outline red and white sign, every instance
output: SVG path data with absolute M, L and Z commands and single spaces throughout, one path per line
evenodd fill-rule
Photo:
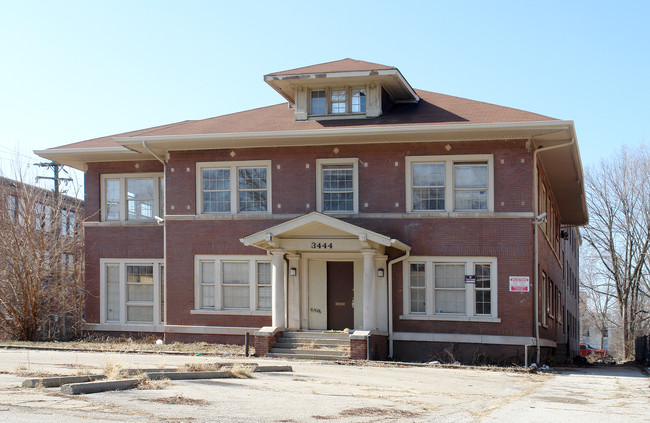
M 509 282 L 510 292 L 529 292 L 530 280 L 529 276 L 509 276 Z

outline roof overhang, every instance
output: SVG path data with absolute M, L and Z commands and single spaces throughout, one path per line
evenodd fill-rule
M 568 225 L 582 226 L 588 223 L 588 212 L 584 187 L 584 177 L 580 154 L 574 127 L 572 123 L 564 132 L 547 136 L 541 136 L 530 138 L 538 152 L 538 158 L 546 174 L 561 217 L 561 224 Z
M 225 149 L 303 146 L 342 144 L 363 144 L 421 142 L 457 142 L 462 141 L 539 139 L 548 143 L 561 143 L 572 138 L 574 122 L 553 120 L 552 121 L 474 124 L 433 124 L 411 125 L 369 126 L 354 126 L 339 128 L 259 132 L 216 133 L 210 134 L 147 136 L 119 137 L 113 138 L 118 144 L 128 149 L 150 156 L 147 148 L 152 150 L 157 156 L 162 157 L 171 151 L 218 149 Z M 50 152 L 56 150 L 45 150 L 40 152 Z
M 122 146 L 114 147 L 88 148 L 59 148 L 43 150 L 34 150 L 34 154 L 58 163 L 83 171 L 85 171 L 87 163 L 96 162 L 126 161 L 147 160 L 152 159 L 151 154 L 144 155 L 140 152 L 131 150 Z
M 412 248 L 398 240 L 343 221 L 318 212 L 313 212 L 273 226 L 240 239 L 245 246 L 252 246 L 266 250 L 281 248 L 290 251 L 298 251 L 313 250 L 310 240 L 315 239 L 319 243 L 331 242 L 333 245 L 325 248 L 321 251 L 359 251 L 363 248 L 392 247 L 404 251 L 408 251 Z
M 396 103 L 413 103 L 418 102 L 420 98 L 398 69 L 383 69 L 375 70 L 340 72 L 318 73 L 276 74 L 265 75 L 264 80 L 290 103 L 295 105 L 295 92 L 297 88 L 315 88 L 329 86 L 363 86 L 373 83 L 381 85 Z
M 549 179 L 561 216 L 561 223 L 568 225 L 585 225 L 588 221 L 588 217 L 581 160 L 577 142 L 570 142 L 577 139 L 572 121 L 550 120 L 549 121 L 500 123 L 399 125 L 383 126 L 357 126 L 308 130 L 200 134 L 190 135 L 140 136 L 113 138 L 120 146 L 99 148 L 62 148 L 34 151 L 38 156 L 85 171 L 86 164 L 92 162 L 150 160 L 156 159 L 151 152 L 160 158 L 173 151 L 279 147 L 353 144 L 405 143 L 410 142 L 467 142 L 485 140 L 530 140 L 533 146 L 542 150 L 539 154 L 539 159 Z M 569 143 L 566 147 L 544 151 L 544 148 Z

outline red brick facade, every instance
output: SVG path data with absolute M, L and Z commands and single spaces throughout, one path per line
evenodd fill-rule
M 272 177 L 272 210 L 287 215 L 312 212 L 316 202 L 315 161 L 322 158 L 355 157 L 367 165 L 359 166 L 359 191 L 360 217 L 345 221 L 402 240 L 412 247 L 411 256 L 496 256 L 498 263 L 498 303 L 500 323 L 402 320 L 403 287 L 401 263 L 393 267 L 393 325 L 395 331 L 408 332 L 534 336 L 533 309 L 533 293 L 511 293 L 508 289 L 508 276 L 533 274 L 533 228 L 529 218 L 411 218 L 405 214 L 405 156 L 492 154 L 494 159 L 494 212 L 530 212 L 532 208 L 532 156 L 523 141 L 500 141 L 451 144 L 450 152 L 440 143 L 349 145 L 271 149 L 237 149 L 234 158 L 228 150 L 172 152 L 166 168 L 167 210 L 168 215 L 194 215 L 196 211 L 196 163 L 208 161 L 229 161 L 270 160 Z M 271 215 L 270 219 L 167 219 L 167 325 L 259 327 L 271 324 L 269 316 L 214 315 L 194 314 L 194 257 L 201 254 L 226 255 L 262 255 L 263 251 L 242 245 L 239 238 L 278 223 Z M 89 322 L 98 322 L 99 285 L 99 258 L 163 258 L 163 228 L 154 224 L 132 226 L 86 227 L 88 293 L 87 318 Z M 99 179 L 102 174 L 162 171 L 159 161 L 95 164 L 89 167 L 86 178 L 88 221 L 98 221 L 100 200 Z M 540 237 L 540 266 L 553 280 L 562 281 L 562 269 L 544 237 Z M 390 213 L 390 218 L 368 218 L 362 213 Z M 554 340 L 556 334 L 543 328 L 541 337 Z M 400 254 L 389 249 L 388 256 Z
M 572 226 L 588 222 L 574 123 L 515 109 L 413 89 L 396 67 L 348 59 L 266 75 L 265 80 L 292 105 L 281 104 L 197 121 L 189 121 L 85 141 L 45 151 L 42 156 L 85 169 L 87 320 L 92 331 L 164 333 L 165 340 L 202 340 L 243 343 L 245 334 L 262 330 L 352 328 L 350 320 L 332 324 L 324 314 L 354 315 L 354 328 L 373 333 L 370 355 L 373 359 L 429 360 L 447 350 L 469 362 L 485 356 L 492 361 L 520 360 L 524 346 L 536 343 L 537 330 L 544 358 L 564 344 L 567 358 L 575 347 L 579 234 Z M 353 261 L 353 277 L 323 270 L 332 261 Z M 510 292 L 509 277 L 521 276 L 530 278 L 529 292 Z M 411 212 L 410 197 L 417 197 L 434 211 Z M 274 340 L 256 336 L 258 354 L 266 354 Z M 342 213 L 321 214 L 327 188 L 332 211 L 343 203 Z M 352 356 L 365 356 L 368 348 L 353 338 Z M 454 273 L 449 287 L 444 276 L 432 276 L 437 269 Z M 346 300 L 326 298 L 345 285 Z M 412 186 L 418 160 L 423 186 Z M 214 167 L 203 182 L 201 166 Z M 484 275 L 479 288 L 473 279 L 479 271 Z M 426 267 L 422 278 L 410 265 Z M 216 207 L 203 214 L 203 200 Z M 424 287 L 412 284 L 419 277 L 427 280 Z M 319 183 L 327 172 L 333 184 Z

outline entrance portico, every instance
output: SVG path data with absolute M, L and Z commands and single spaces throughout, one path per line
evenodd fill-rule
M 388 280 L 386 248 L 390 247 L 405 251 L 409 250 L 408 246 L 399 241 L 321 213 L 313 212 L 245 237 L 240 240 L 243 244 L 265 249 L 272 256 L 272 327 L 282 329 L 320 330 L 339 329 L 348 321 L 352 326 L 347 329 L 378 330 L 385 333 L 388 329 Z M 346 312 L 353 317 L 345 319 Z

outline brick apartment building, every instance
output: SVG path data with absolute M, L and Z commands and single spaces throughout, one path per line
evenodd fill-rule
M 571 356 L 577 349 L 577 284 L 579 235 L 576 227 L 588 222 L 580 157 L 573 123 L 523 111 L 412 88 L 397 68 L 349 59 L 264 75 L 265 81 L 285 99 L 285 103 L 202 120 L 188 121 L 89 140 L 37 152 L 41 156 L 85 171 L 86 223 L 87 324 L 91 330 L 106 332 L 149 332 L 164 335 L 165 341 L 190 340 L 243 343 L 245 333 L 254 333 L 258 355 L 266 354 L 286 330 L 309 332 L 350 329 L 351 357 L 432 360 L 447 351 L 463 362 L 483 357 L 493 361 L 523 360 L 525 345 L 529 354 Z

